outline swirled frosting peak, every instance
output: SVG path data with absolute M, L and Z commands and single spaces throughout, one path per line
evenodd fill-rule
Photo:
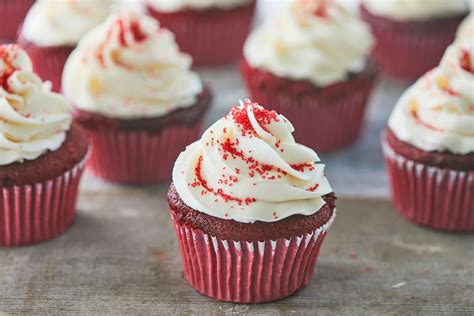
M 66 97 L 71 99 L 78 108 L 116 118 L 137 118 L 162 116 L 179 107 L 187 107 L 195 104 L 198 95 L 203 89 L 198 75 L 191 70 L 192 61 L 190 56 L 180 52 L 173 35 L 170 31 L 160 28 L 158 23 L 152 18 L 137 13 L 123 12 L 114 15 L 83 38 L 66 63 L 63 75 L 62 87 Z
M 389 120 L 389 126 L 399 139 L 426 151 L 447 151 L 457 154 L 465 154 L 474 152 L 474 42 L 459 42 L 451 45 L 447 50 L 439 66 L 426 74 L 415 83 L 412 87 L 408 89 L 398 102 Z
M 48 151 L 57 150 L 63 143 L 72 121 L 71 109 L 68 103 L 61 96 L 50 91 L 51 85 L 47 83 L 43 84 L 40 78 L 32 72 L 32 64 L 27 54 L 15 45 L 0 45 L 0 166 L 35 159 Z
M 356 73 L 362 71 L 365 66 L 374 41 L 368 26 L 361 20 L 333 0 L 294 0 L 289 8 L 253 31 L 247 40 L 244 49 L 245 58 L 252 67 L 268 71 L 277 76 L 298 80 L 310 80 L 314 85 L 324 87 L 347 79 L 350 73 Z
M 458 41 L 464 41 L 473 43 L 474 41 L 474 12 L 470 12 L 472 13 L 464 19 L 464 20 L 459 27 L 457 32 L 456 39 Z
M 109 14 L 113 5 L 116 0 L 39 0 L 33 5 L 26 18 L 23 27 L 23 36 L 28 40 L 39 46 L 51 46 L 76 45 L 83 36 L 94 27 L 105 20 Z M 23 0 L 14 0 L 18 2 Z
M 332 191 L 324 172 L 324 165 L 319 163 L 318 155 L 311 149 L 296 143 L 292 135 L 294 129 L 292 125 L 285 117 L 247 100 L 239 106 L 234 107 L 227 116 L 218 121 L 205 132 L 200 140 L 187 147 L 177 160 L 173 172 L 173 181 L 179 195 L 188 206 L 215 217 L 243 222 L 263 221 L 268 222 L 277 221 L 295 214 L 311 215 L 318 211 L 325 203 L 322 197 Z

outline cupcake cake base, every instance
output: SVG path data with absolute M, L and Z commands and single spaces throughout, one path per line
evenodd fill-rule
M 0 225 L 0 246 L 7 247 L 28 245 L 45 241 L 52 239 L 62 233 L 71 225 L 74 218 L 79 182 L 88 157 L 89 147 L 83 132 L 79 127 L 73 125 L 62 147 L 58 150 L 44 155 L 34 160 L 0 167 Z
M 382 143 L 386 166 L 389 174 L 391 185 L 393 202 L 398 213 L 414 223 L 435 229 L 451 231 L 474 231 L 474 171 L 474 155 L 459 155 L 425 152 L 398 140 L 392 132 L 388 130 L 382 134 Z
M 301 290 L 311 281 L 321 245 L 335 217 L 335 194 L 329 194 L 325 198 L 327 204 L 312 216 L 294 216 L 277 222 L 267 223 L 259 222 L 248 224 L 215 218 L 192 209 L 182 201 L 173 185 L 169 189 L 168 197 L 175 228 L 180 246 L 186 279 L 198 292 L 221 301 L 240 303 L 258 303 L 278 300 L 289 296 Z

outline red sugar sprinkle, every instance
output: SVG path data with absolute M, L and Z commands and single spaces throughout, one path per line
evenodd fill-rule
M 471 61 L 471 57 L 470 53 L 467 49 L 463 49 L 462 51 L 462 55 L 460 59 L 460 64 L 461 68 L 469 72 L 474 74 L 474 65 L 472 65 Z
M 291 167 L 295 170 L 300 172 L 304 172 L 305 170 L 305 168 L 307 168 L 311 171 L 315 169 L 314 166 L 314 164 L 310 163 L 303 163 L 299 164 L 292 164 Z
M 196 181 L 190 185 L 194 187 L 201 184 L 205 191 L 201 194 L 208 192 L 214 193 L 214 196 L 221 197 L 226 203 L 230 201 L 237 202 L 240 206 L 245 202 L 246 205 L 249 205 L 251 203 L 256 202 L 256 198 L 246 198 L 244 202 L 242 199 L 240 199 L 232 196 L 228 194 L 224 193 L 223 189 L 220 188 L 216 190 L 210 187 L 207 182 L 202 176 L 201 169 L 202 171 L 202 166 L 203 156 L 200 156 L 197 164 L 195 168 L 195 173 Z
M 268 132 L 267 125 L 273 122 L 279 122 L 278 115 L 275 111 L 269 111 L 255 103 L 251 103 L 248 99 L 242 106 L 237 106 L 232 108 L 229 115 L 233 120 L 242 130 L 242 136 L 249 135 L 257 135 L 251 123 L 247 113 L 247 109 L 251 108 L 256 119 L 261 128 Z
M 0 59 L 3 60 L 4 67 L 1 72 L 0 75 L 0 84 L 4 89 L 8 91 L 9 88 L 7 82 L 10 76 L 18 69 L 13 65 L 13 61 L 16 57 L 16 53 L 13 53 L 13 57 L 11 52 L 15 52 L 16 46 L 14 45 L 1 45 L 0 48 Z
M 444 132 L 444 130 L 436 127 L 421 120 L 419 117 L 416 109 L 412 109 L 411 112 L 411 114 L 413 117 L 417 122 L 418 123 L 424 126 L 429 129 L 439 132 Z
M 315 184 L 315 185 L 307 189 L 309 191 L 314 192 L 318 189 L 319 185 L 320 184 Z

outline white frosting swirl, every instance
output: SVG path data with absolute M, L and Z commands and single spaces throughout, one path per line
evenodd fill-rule
M 152 8 L 158 11 L 167 13 L 171 12 L 175 12 L 187 9 L 204 10 L 204 9 L 213 8 L 228 9 L 238 7 L 251 1 L 249 0 L 147 0 Z
M 373 38 L 367 25 L 361 20 L 340 5 L 332 1 L 315 1 L 299 0 L 293 2 L 290 8 L 284 11 L 251 33 L 244 47 L 244 54 L 247 61 L 252 67 L 266 70 L 278 76 L 298 80 L 310 80 L 314 85 L 323 87 L 347 79 L 349 74 L 362 71 L 366 65 L 367 59 L 373 45 Z
M 85 36 L 71 55 L 65 66 L 62 85 L 64 93 L 78 108 L 116 118 L 137 118 L 162 116 L 179 107 L 187 107 L 195 104 L 198 95 L 203 89 L 202 84 L 197 74 L 191 71 L 192 60 L 190 56 L 180 52 L 172 33 L 165 29 L 161 29 L 154 18 L 130 12 L 123 12 L 111 16 L 108 20 Z
M 428 20 L 433 18 L 453 16 L 465 13 L 469 11 L 469 0 L 363 0 L 364 5 L 372 14 L 389 18 L 400 21 L 413 20 Z
M 106 19 L 115 0 L 38 0 L 32 7 L 27 15 L 23 26 L 22 33 L 23 37 L 29 41 L 39 46 L 51 46 L 74 45 L 91 29 Z
M 459 26 L 456 37 L 456 41 L 464 41 L 472 43 L 474 42 L 474 12 L 469 15 L 469 16 L 465 18 L 461 25 Z
M 389 127 L 399 139 L 425 151 L 447 151 L 457 154 L 465 154 L 474 152 L 474 42 L 454 43 L 448 48 L 439 66 L 426 74 L 415 83 L 412 87 L 408 89 L 398 102 L 389 120 Z
M 51 87 L 49 83 L 43 84 L 40 78 L 32 72 L 32 64 L 25 52 L 13 45 L 1 45 L 0 50 L 0 165 L 6 165 L 16 162 L 35 159 L 48 151 L 56 151 L 63 143 L 72 121 L 71 108 L 63 97 L 50 91 Z
M 199 211 L 215 217 L 249 223 L 257 221 L 274 222 L 296 214 L 311 215 L 318 211 L 325 203 L 322 197 L 332 191 L 324 172 L 324 165 L 319 163 L 319 158 L 313 150 L 296 143 L 292 135 L 294 128 L 286 118 L 247 100 L 243 105 L 233 108 L 228 116 L 218 121 L 205 132 L 200 140 L 191 145 L 178 157 L 173 172 L 173 182 L 182 200 L 189 206 Z

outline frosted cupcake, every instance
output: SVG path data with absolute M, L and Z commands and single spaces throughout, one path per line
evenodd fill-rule
M 168 194 L 170 208 L 181 250 L 186 280 L 199 292 L 218 300 L 242 303 L 257 303 L 276 300 L 289 296 L 302 289 L 311 281 L 320 247 L 336 214 L 335 204 L 336 198 L 324 174 L 324 166 L 314 151 L 295 142 L 292 133 L 295 129 L 285 117 L 247 100 L 209 128 L 198 141 L 187 147 L 177 160 L 173 172 L 173 181 Z
M 71 107 L 62 96 L 51 92 L 49 83 L 44 83 L 32 70 L 32 64 L 26 53 L 16 46 L 1 45 L 0 51 L 0 193 L 0 246 L 18 246 L 32 244 L 51 239 L 65 231 L 71 224 L 74 218 L 78 186 L 87 156 L 89 146 L 85 134 L 72 121 Z
M 437 229 L 456 231 L 474 231 L 474 83 L 474 42 L 455 43 L 447 49 L 440 65 L 419 79 L 399 100 L 389 120 L 387 131 L 383 133 L 382 139 L 385 158 L 391 181 L 393 198 L 396 210 L 406 218 L 418 224 Z
M 457 28 L 463 19 L 469 13 L 468 0 L 361 0 L 361 15 L 371 26 L 377 40 L 377 44 L 374 55 L 383 72 L 391 76 L 401 79 L 415 80 L 429 70 L 438 64 L 445 50 L 454 40 Z
M 262 26 L 253 31 L 245 43 L 244 52 L 245 59 L 241 68 L 242 75 L 250 95 L 255 101 L 269 106 L 289 118 L 298 128 L 295 133 L 296 140 L 321 152 L 334 151 L 348 146 L 357 140 L 362 129 L 368 97 L 370 96 L 376 75 L 376 66 L 369 58 L 373 40 L 367 25 L 336 2 L 317 0 L 298 0 L 292 2 L 289 8 Z
M 23 26 L 19 32 L 18 44 L 28 53 L 32 60 L 35 72 L 44 80 L 48 80 L 52 82 L 53 86 L 53 90 L 59 92 L 61 89 L 61 77 L 64 64 L 68 56 L 82 37 L 94 27 L 104 21 L 109 14 L 114 0 L 72 0 L 68 1 L 60 0 L 38 0 L 33 6 L 26 17 Z
M 75 119 L 85 127 L 91 138 L 94 149 L 90 162 L 91 169 L 97 176 L 113 182 L 135 184 L 146 184 L 170 179 L 173 162 L 186 145 L 199 137 L 203 117 L 210 104 L 210 93 L 203 85 L 197 73 L 191 71 L 192 58 L 180 51 L 171 32 L 160 27 L 153 18 L 130 12 L 123 12 L 112 16 L 84 37 L 69 58 L 65 66 L 63 80 L 63 93 L 75 106 Z
M 17 34 L 18 26 L 22 23 L 25 16 L 30 8 L 34 2 L 34 0 L 0 0 L 0 42 L 5 41 L 10 42 L 15 40 Z
M 177 42 L 183 51 L 191 55 L 195 65 L 218 65 L 237 61 L 241 56 L 242 47 L 250 28 L 256 4 L 256 0 L 146 0 L 146 8 L 149 14 L 157 19 L 162 26 L 168 28 L 175 34 Z

